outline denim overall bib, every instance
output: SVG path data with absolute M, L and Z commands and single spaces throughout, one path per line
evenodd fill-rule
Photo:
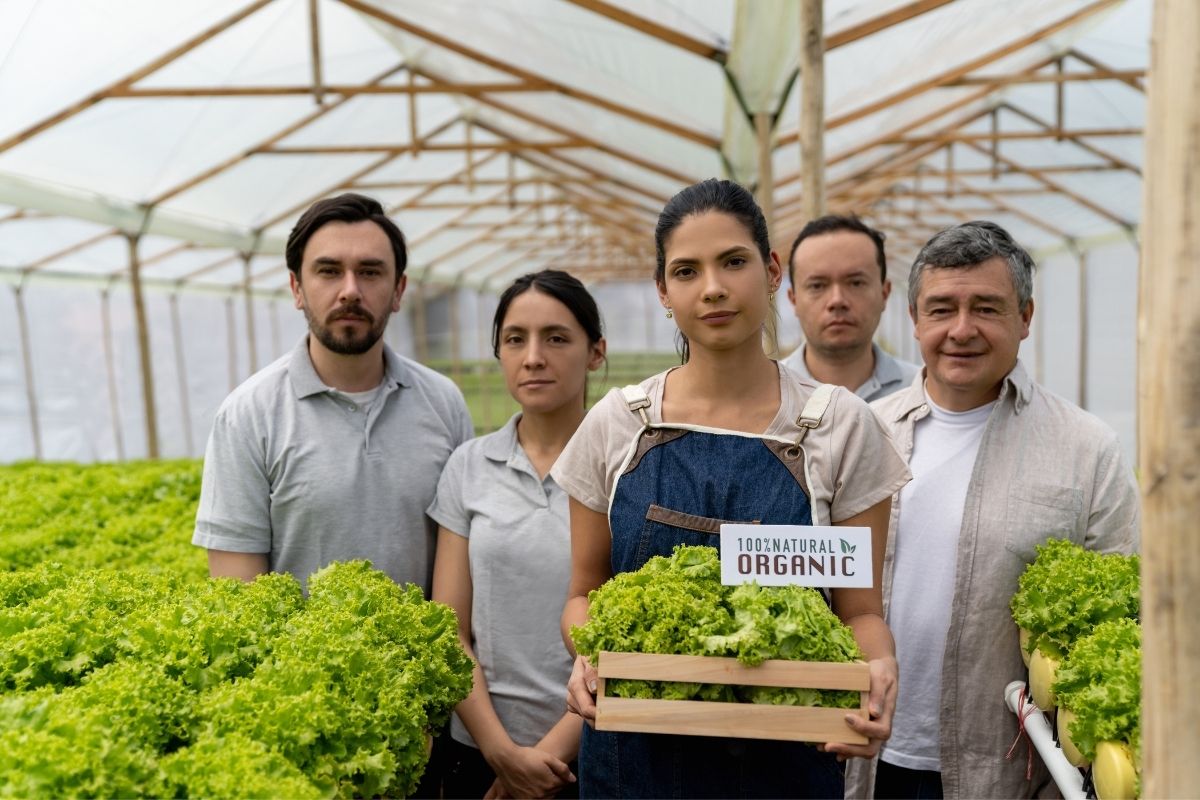
M 669 556 L 676 544 L 719 546 L 719 528 L 723 522 L 770 524 L 814 524 L 802 440 L 805 432 L 819 424 L 832 394 L 832 386 L 822 386 L 811 396 L 798 421 L 802 434 L 794 440 L 686 425 L 652 424 L 646 413 L 651 401 L 639 386 L 621 390 L 632 413 L 639 414 L 643 425 L 629 451 L 614 488 L 609 511 L 612 574 L 637 570 L 655 555 Z M 585 725 L 579 760 L 581 797 L 726 798 L 757 797 L 842 798 L 844 773 L 835 756 L 798 742 L 597 731 Z

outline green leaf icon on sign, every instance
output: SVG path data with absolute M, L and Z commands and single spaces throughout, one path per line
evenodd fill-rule
M 841 552 L 851 554 L 855 552 L 857 546 L 849 544 L 845 539 L 840 539 Z

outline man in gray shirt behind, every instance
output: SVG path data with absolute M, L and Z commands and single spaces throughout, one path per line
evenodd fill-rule
M 807 380 L 842 385 L 869 402 L 888 395 L 909 384 L 920 368 L 916 365 L 894 359 L 871 341 L 892 287 L 887 277 L 883 234 L 871 228 L 855 216 L 827 215 L 809 222 L 796 237 L 788 262 L 790 286 L 787 294 L 804 333 L 805 343 L 780 362 Z
M 267 571 L 291 573 L 305 585 L 309 574 L 333 561 L 366 558 L 399 583 L 415 583 L 429 593 L 436 528 L 424 513 L 434 497 L 441 469 L 455 448 L 473 435 L 464 397 L 449 379 L 392 351 L 381 339 L 390 314 L 398 310 L 405 287 L 406 246 L 402 233 L 376 200 L 352 193 L 315 202 L 299 219 L 287 239 L 286 260 L 296 307 L 304 312 L 310 331 L 290 353 L 254 375 L 232 392 L 218 410 L 207 446 L 193 543 L 208 549 L 210 574 L 250 580 Z

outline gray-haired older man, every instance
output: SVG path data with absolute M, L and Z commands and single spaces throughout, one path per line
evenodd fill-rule
M 935 234 L 916 257 L 909 279 L 909 306 L 926 368 L 909 387 L 871 405 L 910 464 L 913 479 L 895 498 L 884 568 L 885 611 L 896 641 L 901 680 L 891 736 L 875 765 L 863 761 L 850 767 L 846 796 L 889 798 L 1033 796 L 1047 781 L 1042 767 L 1027 781 L 1025 753 L 1008 761 L 1006 754 L 1018 733 L 1016 717 L 1005 709 L 1001 693 L 1008 682 L 1025 676 L 1008 604 L 1022 570 L 1035 557 L 1034 547 L 1052 537 L 1065 537 L 1095 550 L 1130 552 L 1138 547 L 1140 514 L 1133 472 L 1124 460 L 1115 433 L 1099 420 L 1032 382 L 1018 359 L 1019 342 L 1027 336 L 1033 312 L 1032 288 L 1033 260 L 1004 229 L 993 223 L 975 220 Z

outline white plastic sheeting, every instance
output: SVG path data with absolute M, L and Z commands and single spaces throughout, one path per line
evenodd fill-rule
M 666 199 L 687 182 L 723 173 L 751 185 L 758 181 L 756 142 L 746 111 L 776 113 L 774 162 L 777 248 L 784 254 L 800 224 L 796 8 L 790 0 L 625 1 L 594 4 L 638 17 L 650 33 L 569 0 L 201 0 L 121 0 L 5 0 L 0 12 L 0 462 L 35 455 L 14 287 L 25 301 L 42 457 L 91 459 L 141 456 L 145 447 L 125 234 L 140 234 L 162 453 L 197 455 L 216 404 L 234 382 L 289 347 L 304 327 L 287 294 L 281 244 L 299 211 L 316 197 L 353 187 L 382 199 L 410 238 L 412 281 L 459 288 L 462 357 L 479 354 L 478 291 L 493 293 L 520 272 L 554 265 L 605 281 L 651 273 L 653 217 Z M 983 137 L 996 117 L 1003 132 L 1019 138 L 1057 123 L 1056 84 L 952 85 L 957 78 L 1055 70 L 1053 59 L 1065 56 L 1064 71 L 1143 70 L 1148 64 L 1150 0 L 954 0 L 828 51 L 826 58 L 827 155 L 831 205 L 855 209 L 888 232 L 897 291 L 880 331 L 881 342 L 915 358 L 901 297 L 908 261 L 936 228 L 971 216 L 993 217 L 1045 258 L 1035 332 L 1022 352 L 1051 388 L 1087 404 L 1115 425 L 1132 453 L 1135 249 L 1128 244 L 1140 218 L 1140 135 L 1002 139 L 994 162 L 989 141 L 980 138 L 906 160 L 915 139 L 959 131 Z M 1062 129 L 1107 132 L 1140 129 L 1146 121 L 1142 78 L 1064 83 Z M 598 287 L 615 349 L 669 349 L 673 338 L 648 285 Z M 835 37 L 914 6 L 904 0 L 825 0 L 826 36 Z M 1078 251 L 1089 251 L 1088 392 L 1079 393 Z M 436 298 L 425 315 L 430 354 L 443 353 L 449 338 Z M 396 93 L 411 83 L 492 84 L 493 91 Z M 101 294 L 110 297 L 113 378 L 106 377 Z M 408 309 L 388 329 L 395 347 L 414 352 Z M 316 6 L 323 102 L 315 97 L 310 18 Z M 793 346 L 800 335 L 785 306 L 782 342 Z M 255 357 L 249 355 L 246 296 L 253 296 Z M 185 410 L 176 362 L 181 347 L 187 375 Z M 653 35 L 655 25 L 686 38 L 682 46 Z M 285 97 L 236 92 L 286 87 Z M 504 91 L 497 84 L 530 84 L 535 91 Z M 1039 176 L 1015 172 L 1013 166 L 1052 169 Z

